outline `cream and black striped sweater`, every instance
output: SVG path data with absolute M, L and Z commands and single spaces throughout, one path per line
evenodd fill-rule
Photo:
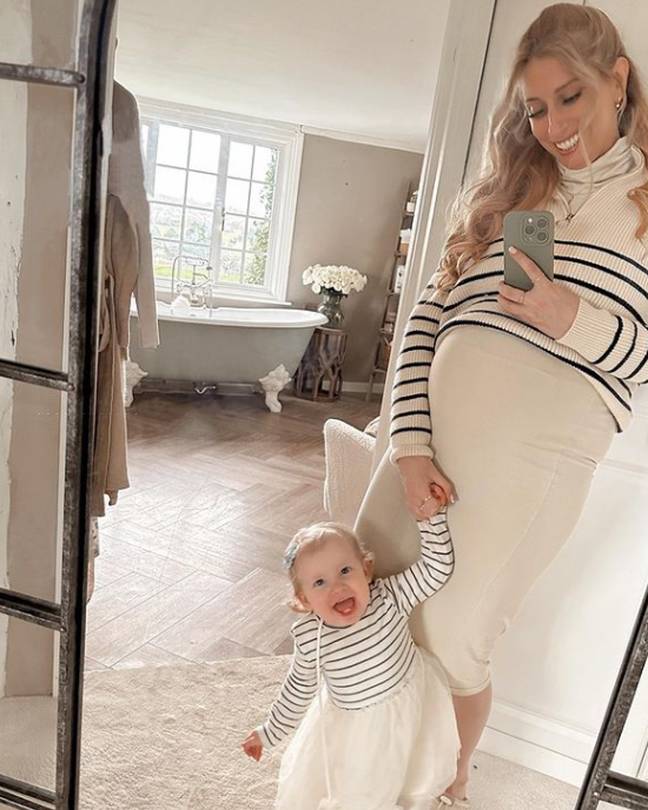
M 634 236 L 640 219 L 636 205 L 627 198 L 627 192 L 646 182 L 648 177 L 643 154 L 632 146 L 634 169 L 596 189 L 572 219 L 567 222 L 565 201 L 559 194 L 551 207 L 556 217 L 554 283 L 564 284 L 580 296 L 579 310 L 572 326 L 558 341 L 503 312 L 497 304 L 498 285 L 503 279 L 503 239 L 493 241 L 484 257 L 467 270 L 450 291 L 436 290 L 433 281 L 425 289 L 407 323 L 398 360 L 392 397 L 391 460 L 414 455 L 433 456 L 431 419 L 428 402 L 428 379 L 436 345 L 451 330 L 467 324 L 498 330 L 527 341 L 578 370 L 593 385 L 608 406 L 621 432 L 629 423 L 632 412 L 632 396 L 638 384 L 648 383 L 648 256 L 644 244 Z
M 454 551 L 447 520 L 447 513 L 443 511 L 428 520 L 418 522 L 421 539 L 421 553 L 418 561 L 400 573 L 374 581 L 370 588 L 370 600 L 364 615 L 355 623 L 347 627 L 334 627 L 324 624 L 312 613 L 293 624 L 294 653 L 289 672 L 265 723 L 257 729 L 265 747 L 271 747 L 279 743 L 299 725 L 318 689 L 317 664 L 318 657 L 330 700 L 339 708 L 351 711 L 367 708 L 383 700 L 403 684 L 410 675 L 417 651 L 409 629 L 408 618 L 414 607 L 432 596 L 446 584 L 454 570 Z

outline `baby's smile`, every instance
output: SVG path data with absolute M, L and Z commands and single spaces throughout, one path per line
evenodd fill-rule
M 356 605 L 356 601 L 355 597 L 349 597 L 347 598 L 335 603 L 333 606 L 334 610 L 341 615 L 347 617 L 351 615 L 355 611 Z

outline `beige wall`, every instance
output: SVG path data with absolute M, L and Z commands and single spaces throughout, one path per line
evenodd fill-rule
M 344 369 L 345 381 L 367 381 L 371 366 L 401 222 L 401 214 L 409 184 L 417 185 L 424 155 L 306 134 L 305 138 L 287 298 L 296 306 L 317 305 L 321 299 L 301 283 L 301 272 L 310 264 L 344 264 L 356 268 L 368 276 L 368 282 L 362 294 L 354 293 L 344 300 L 345 327 L 349 332 L 349 346 Z
M 61 370 L 65 327 L 66 263 L 74 95 L 72 90 L 29 85 L 27 92 L 27 150 L 23 250 L 18 286 L 18 321 L 16 358 L 23 362 Z M 10 454 L 11 483 L 8 546 L 9 585 L 13 589 L 51 600 L 56 598 L 58 527 L 61 486 L 59 467 L 62 440 L 60 426 L 62 397 L 57 392 L 23 384 L 15 384 Z M 6 695 L 52 694 L 54 639 L 51 631 L 11 618 L 8 633 L 6 683 Z M 38 0 L 32 4 L 33 61 L 38 64 L 70 65 L 77 0 L 58 1 L 56 15 L 51 15 L 51 6 Z

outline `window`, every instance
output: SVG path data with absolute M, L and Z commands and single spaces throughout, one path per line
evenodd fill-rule
M 193 108 L 163 105 L 145 100 L 141 102 L 141 132 L 147 187 L 151 208 L 151 227 L 156 287 L 175 293 L 182 284 L 209 285 L 214 295 L 285 302 L 302 142 L 298 128 L 218 115 Z

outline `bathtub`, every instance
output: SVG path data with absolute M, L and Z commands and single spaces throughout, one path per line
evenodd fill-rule
M 326 323 L 328 318 L 319 313 L 305 310 L 216 307 L 212 309 L 176 309 L 165 303 L 157 302 L 160 343 L 158 349 L 144 349 L 137 347 L 137 337 L 132 341 L 129 359 L 147 375 L 147 388 L 154 380 L 172 387 L 173 381 L 189 383 L 199 393 L 233 384 L 262 385 L 266 393 L 266 402 L 271 410 L 281 410 L 278 400 L 273 403 L 272 391 L 277 393 L 290 379 L 297 368 L 315 328 Z M 136 313 L 131 311 L 131 316 L 136 322 Z

